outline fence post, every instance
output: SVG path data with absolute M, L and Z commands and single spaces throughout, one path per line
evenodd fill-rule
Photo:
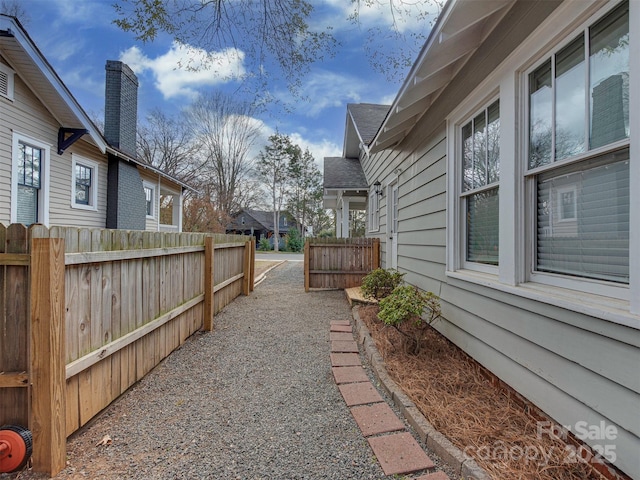
M 374 270 L 380 267 L 380 239 L 378 238 L 374 238 L 373 241 L 372 250 L 373 260 L 372 265 L 372 269 Z
M 305 292 L 309 292 L 310 286 L 310 257 L 309 259 L 310 253 L 310 239 L 306 239 L 304 247 L 304 280 Z
M 32 405 L 30 425 L 33 435 L 33 467 L 35 471 L 46 472 L 53 477 L 66 466 L 66 390 L 65 369 L 66 365 L 65 350 L 65 275 L 64 240 L 59 238 L 35 238 L 32 242 L 32 254 L 30 279 L 31 325 L 30 345 L 31 359 Z
M 215 285 L 214 272 L 214 238 L 208 235 L 205 239 L 205 252 L 204 285 L 205 293 L 204 316 L 203 327 L 205 331 L 209 331 L 213 330 L 214 306 L 214 289 Z
M 251 276 L 251 260 L 252 256 L 251 253 L 251 249 L 252 241 L 246 241 L 244 248 L 244 262 L 243 271 L 244 275 L 242 285 L 242 291 L 243 295 L 247 296 L 250 294 L 251 286 L 250 288 Z
M 252 237 L 251 244 L 251 262 L 250 287 L 250 291 L 254 291 L 255 275 L 255 262 L 256 244 L 255 237 Z

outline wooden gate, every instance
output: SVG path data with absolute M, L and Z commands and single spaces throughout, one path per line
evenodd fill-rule
M 304 252 L 305 288 L 307 292 L 312 288 L 331 288 L 340 289 L 349 288 L 361 285 L 363 277 L 380 266 L 380 242 L 378 238 L 315 238 L 306 240 Z

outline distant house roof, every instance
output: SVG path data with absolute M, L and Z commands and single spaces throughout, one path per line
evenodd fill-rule
M 273 218 L 273 212 L 262 211 L 249 209 L 245 209 L 244 212 L 252 216 L 256 221 L 262 225 L 268 230 L 273 230 L 274 225 Z
M 360 162 L 358 158 L 325 157 L 324 162 L 324 189 L 356 190 L 368 190 L 368 184 Z
M 274 231 L 273 211 L 264 211 L 245 208 L 234 215 L 234 221 L 229 226 L 229 228 L 242 229 L 242 223 L 238 223 L 240 219 L 243 215 L 247 215 L 253 218 L 258 225 L 262 226 L 267 231 Z M 280 225 L 279 231 L 282 233 L 286 232 L 291 224 L 295 225 L 295 220 L 291 218 L 291 223 L 286 226 Z M 284 212 L 281 212 L 281 219 L 284 214 Z
M 360 145 L 368 146 L 375 136 L 389 111 L 391 106 L 366 103 L 360 103 L 358 104 L 347 104 L 347 110 L 343 154 L 344 158 L 352 158 L 359 157 Z

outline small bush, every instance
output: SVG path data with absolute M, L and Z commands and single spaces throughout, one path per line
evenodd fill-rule
M 269 251 L 272 249 L 271 244 L 268 238 L 264 237 L 262 237 L 259 242 L 258 245 L 258 249 L 261 251 Z
M 292 228 L 289 232 L 285 237 L 285 249 L 290 252 L 301 252 L 303 247 L 303 240 L 297 228 Z
M 363 294 L 367 298 L 374 298 L 378 300 L 385 298 L 397 287 L 402 284 L 404 273 L 400 273 L 393 269 L 384 270 L 384 269 L 379 268 L 372 271 L 363 278 L 361 289 Z
M 386 324 L 396 329 L 405 339 L 405 351 L 416 356 L 421 350 L 423 333 L 427 325 L 431 324 L 440 317 L 441 313 L 439 297 L 431 292 L 423 292 L 411 285 L 397 286 L 390 295 L 380 301 L 379 306 L 378 318 Z M 413 325 L 407 325 L 412 321 Z

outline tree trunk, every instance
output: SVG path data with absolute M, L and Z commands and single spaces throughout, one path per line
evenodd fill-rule
M 274 204 L 274 251 L 277 252 L 279 251 L 279 213 L 276 209 L 275 206 L 275 202 Z

